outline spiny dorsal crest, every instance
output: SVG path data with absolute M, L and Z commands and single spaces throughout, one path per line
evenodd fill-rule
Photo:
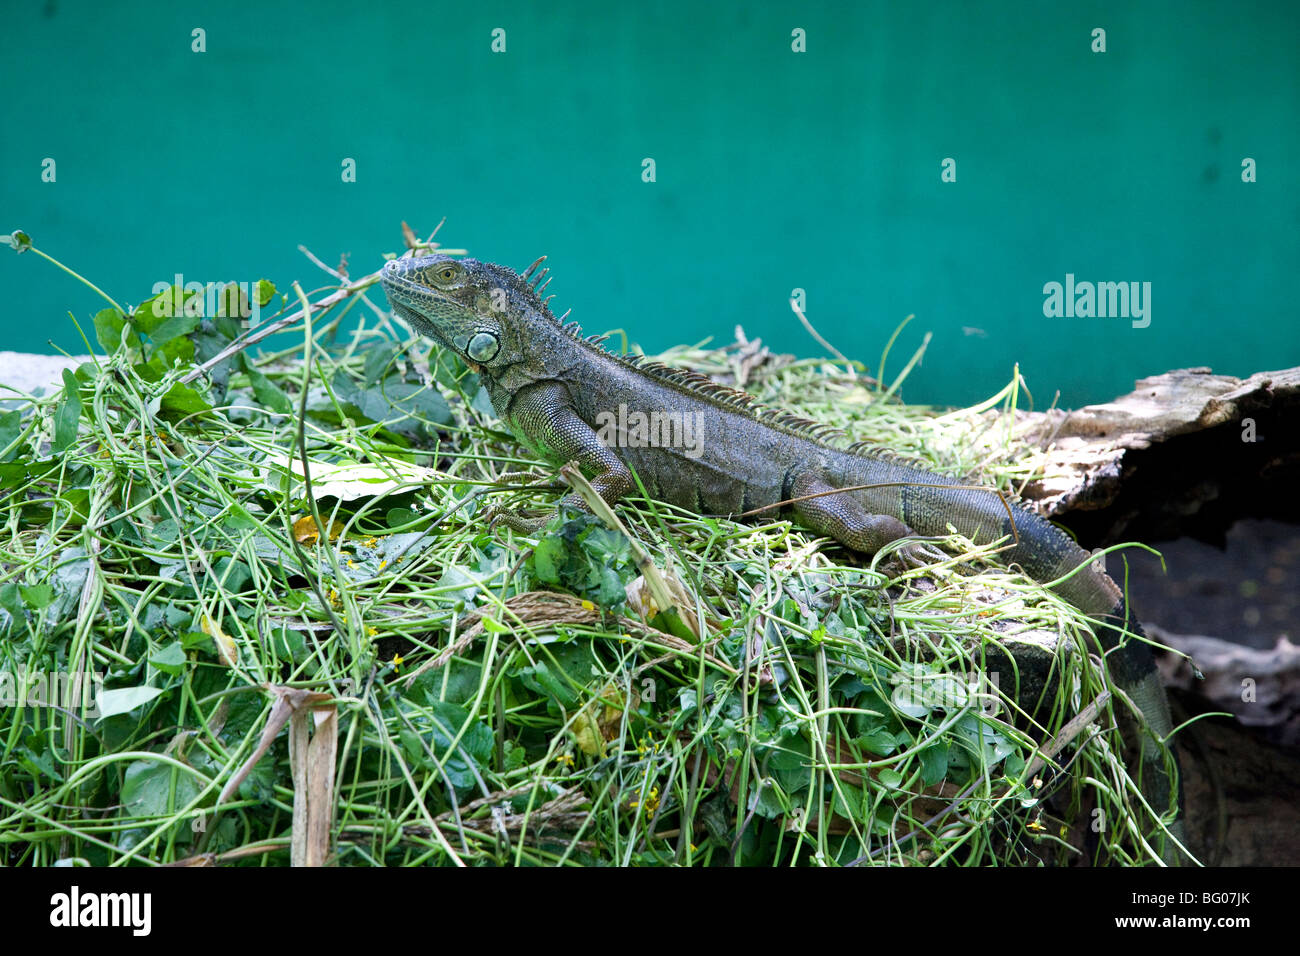
M 557 318 L 551 314 L 547 304 L 555 296 L 539 297 L 551 280 L 549 267 L 542 265 L 548 256 L 542 255 L 521 274 L 509 273 L 533 300 L 533 304 L 573 339 L 590 347 L 613 360 L 634 368 L 653 378 L 730 410 L 738 411 L 756 421 L 795 435 L 839 448 L 850 454 L 929 468 L 928 463 L 895 455 L 870 442 L 855 442 L 845 447 L 841 444 L 846 437 L 842 429 L 806 418 L 782 409 L 766 406 L 748 393 L 716 382 L 701 373 L 671 366 L 637 355 L 619 355 L 602 348 L 609 335 L 584 336 L 578 321 L 565 322 L 570 311 Z

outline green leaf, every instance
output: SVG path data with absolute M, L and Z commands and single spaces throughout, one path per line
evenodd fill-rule
M 449 423 L 452 419 L 450 408 L 442 394 L 434 388 L 408 384 L 393 376 L 373 386 L 365 387 L 359 385 L 345 372 L 341 370 L 331 379 L 331 386 L 339 400 L 350 406 L 362 416 L 399 434 L 413 434 L 421 428 L 423 419 L 440 425 Z
M 878 756 L 888 756 L 895 751 L 897 744 L 894 734 L 884 729 L 879 729 L 854 737 L 855 741 L 867 751 Z
M 557 536 L 548 535 L 540 539 L 534 551 L 532 559 L 535 574 L 539 581 L 552 585 L 560 583 L 560 569 L 565 562 L 568 547 L 565 542 Z
M 199 782 L 192 775 L 179 771 L 169 764 L 142 760 L 133 762 L 125 770 L 121 792 L 121 801 L 127 813 L 134 817 L 166 816 L 189 803 L 199 793 Z
M 385 520 L 388 528 L 397 528 L 407 526 L 421 519 L 422 515 L 406 507 L 395 507 L 389 509 L 385 514 Z
M 47 607 L 52 603 L 54 595 L 54 588 L 47 584 L 29 586 L 18 586 L 24 602 L 31 610 L 41 610 Z
M 522 668 L 517 675 L 527 688 L 537 694 L 554 699 L 565 705 L 573 704 L 578 699 L 576 694 L 563 679 L 557 677 L 545 662 L 539 661 L 535 666 Z
M 138 686 L 129 688 L 102 690 L 98 695 L 96 701 L 100 719 L 126 713 L 149 702 L 162 693 L 164 689 L 145 686 Z
M 693 644 L 698 642 L 698 638 L 681 617 L 676 608 L 669 608 L 654 616 L 651 621 L 652 625 L 658 629 L 670 633 L 679 638 Z M 602 594 L 600 604 L 607 605 L 618 603 L 620 593 L 625 600 L 627 590 L 615 575 L 614 580 L 617 590 L 607 598 Z
M 84 523 L 88 519 L 90 494 L 89 489 L 73 487 L 65 490 L 58 496 L 58 500 L 64 504 L 73 515 L 76 524 Z
M 955 733 L 968 747 L 972 757 L 979 757 L 982 765 L 993 766 L 1015 751 L 1015 747 L 1007 736 L 994 726 L 986 723 L 973 714 L 966 714 L 958 720 L 954 726 Z
M 13 457 L 19 452 L 20 448 L 16 447 L 6 454 L 5 449 L 16 442 L 22 433 L 23 429 L 23 416 L 21 411 L 0 411 L 0 456 L 0 460 L 7 460 Z
M 46 621 L 51 626 L 72 615 L 79 606 L 91 563 L 84 548 L 78 546 L 66 548 L 57 556 L 52 582 L 56 596 L 47 609 Z
M 268 377 L 249 362 L 244 361 L 244 371 L 248 376 L 255 396 L 262 405 L 272 411 L 282 414 L 289 414 L 292 410 L 292 404 L 286 393 L 271 381 Z
M 214 571 L 224 593 L 233 593 L 241 591 L 252 579 L 252 573 L 244 562 L 236 558 L 222 557 L 215 562 Z
M 179 674 L 183 671 L 186 661 L 186 654 L 182 644 L 179 640 L 171 643 L 149 657 L 149 663 L 163 672 L 174 676 Z
M 614 609 L 626 601 L 626 583 L 636 574 L 630 544 L 623 535 L 605 528 L 593 514 L 575 513 L 563 521 L 558 528 L 543 535 L 529 559 L 533 573 L 540 582 L 562 587 L 601 606 Z
M 193 291 L 187 294 L 179 287 L 174 286 L 140 304 L 132 313 L 131 320 L 134 327 L 147 335 L 156 346 L 178 336 L 185 335 L 200 327 L 203 298 Z
M 76 441 L 82 408 L 79 392 L 79 385 L 71 370 L 65 368 L 62 373 L 64 388 L 63 396 L 58 405 L 54 417 L 54 438 L 51 448 L 52 452 L 57 455 L 62 454 Z
M 1027 763 L 1018 751 L 1007 756 L 1004 762 L 1004 771 L 1008 777 L 1017 778 L 1024 770 Z
M 161 399 L 160 416 L 172 420 L 196 413 L 205 413 L 211 411 L 211 406 L 200 396 L 198 392 L 189 386 L 177 383 Z
M 94 316 L 93 322 L 99 344 L 108 354 L 115 354 L 122 346 L 123 330 L 127 328 L 126 318 L 118 309 L 110 308 L 101 311 Z M 141 342 L 134 329 L 129 329 L 126 338 L 127 348 L 138 348 Z
M 173 367 L 178 364 L 187 366 L 192 365 L 195 352 L 194 342 L 187 336 L 178 336 L 162 342 L 157 351 L 163 356 L 166 366 Z
M 363 379 L 367 386 L 374 386 L 389 370 L 393 361 L 402 350 L 402 346 L 395 342 L 370 348 L 366 353 L 363 374 Z
M 482 585 L 477 577 L 461 566 L 452 565 L 443 573 L 435 587 L 440 592 L 433 596 L 436 601 L 468 605 L 472 604 Z
M 495 740 L 492 730 L 471 715 L 463 706 L 430 699 L 426 713 L 411 712 L 412 724 L 427 736 L 429 746 L 454 786 L 460 791 L 477 785 L 476 767 L 489 763 L 493 755 Z M 421 741 L 404 729 L 398 733 L 408 757 L 419 764 L 427 766 L 428 762 Z M 450 744 L 459 737 L 459 741 L 454 748 Z
M 148 334 L 155 345 L 159 345 L 179 336 L 187 335 L 197 329 L 201 320 L 198 316 L 181 315 L 168 318 Z
M 58 759 L 56 754 L 42 746 L 39 751 L 27 746 L 19 748 L 18 763 L 36 779 L 45 776 L 54 781 L 61 782 L 65 779 L 58 766 L 63 761 Z
M 757 816 L 769 818 L 778 818 L 784 816 L 791 807 L 789 798 L 776 781 L 770 778 L 754 783 L 754 789 L 751 793 L 750 806 Z
M 130 318 L 133 328 L 148 335 L 156 328 L 173 316 L 183 316 L 185 312 L 184 306 L 185 294 L 180 286 L 172 286 L 142 302 L 132 311 Z
M 188 339 L 195 345 L 194 360 L 205 363 L 214 358 L 230 343 L 239 330 L 226 328 L 231 324 L 231 319 L 219 318 L 209 325 L 204 325 Z M 228 356 L 209 368 L 208 373 L 215 395 L 224 396 L 232 365 L 232 357 Z M 242 353 L 236 353 L 236 357 L 242 358 Z
M 517 745 L 508 740 L 505 745 L 503 768 L 506 772 L 519 768 L 526 762 L 527 756 L 527 747 Z
M 919 753 L 922 781 L 927 787 L 936 785 L 946 777 L 948 767 L 948 749 L 946 745 L 936 744 L 922 749 Z
M 145 382 L 152 384 L 160 381 L 166 369 L 158 357 L 154 356 L 149 362 L 141 362 L 133 365 L 133 371 Z
M 253 296 L 259 308 L 267 305 L 272 299 L 276 293 L 276 288 L 274 284 L 268 280 L 264 279 L 259 279 L 253 291 Z
M 212 645 L 213 638 L 204 632 L 191 630 L 181 634 L 179 638 L 181 646 L 185 652 L 193 650 L 209 650 Z M 277 632 L 271 631 L 272 641 Z
M 25 610 L 25 596 L 21 594 L 20 587 L 16 582 L 10 581 L 0 585 L 0 607 L 6 610 L 15 617 L 23 617 Z

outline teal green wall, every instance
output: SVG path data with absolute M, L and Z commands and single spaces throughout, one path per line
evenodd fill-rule
M 0 231 L 25 228 L 38 244 L 123 300 L 140 301 L 160 279 L 303 281 L 311 289 L 325 278 L 295 250 L 301 242 L 331 264 L 346 252 L 358 274 L 398 247 L 402 218 L 426 231 L 445 215 L 444 242 L 519 268 L 543 252 L 551 256 L 557 302 L 592 331 L 624 326 L 648 351 L 707 337 L 728 341 L 736 322 L 783 350 L 819 354 L 787 306 L 792 288 L 806 289 L 809 317 L 837 347 L 875 367 L 885 338 L 910 313 L 893 368 L 932 330 L 931 350 L 904 390 L 909 401 L 964 403 L 996 391 L 1018 361 L 1041 407 L 1059 387 L 1064 404 L 1103 400 L 1168 367 L 1206 364 L 1233 375 L 1300 363 L 1296 278 L 1299 260 L 1300 2 L 1040 3 L 360 3 L 317 0 L 309 5 L 110 4 L 53 0 L 7 8 L 0 51 L 6 77 L 0 157 Z M 82 349 L 66 311 L 83 317 L 100 307 L 92 295 L 36 257 L 0 250 L 0 349 Z M 1152 324 L 1143 330 L 1122 319 L 1044 318 L 1042 286 L 1066 277 L 1152 283 Z M 191 28 L 206 28 L 208 53 L 190 53 Z M 808 53 L 791 53 L 791 28 L 806 29 Z M 1241 182 L 1242 157 L 1258 161 L 1258 183 Z M 357 159 L 358 182 L 340 182 L 342 158 Z M 1090 52 L 1092 28 L 1106 28 L 1108 52 Z M 492 28 L 506 29 L 507 53 L 490 52 Z M 57 183 L 39 181 L 44 157 L 57 160 Z M 944 157 L 957 160 L 957 182 L 939 181 Z M 657 183 L 641 182 L 642 158 L 656 159 Z

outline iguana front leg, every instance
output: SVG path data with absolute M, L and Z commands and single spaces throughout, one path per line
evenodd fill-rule
M 632 489 L 634 484 L 631 472 L 614 451 L 601 442 L 597 434 L 574 410 L 567 389 L 558 383 L 541 383 L 521 390 L 508 405 L 507 420 L 512 430 L 522 441 L 546 460 L 558 464 L 574 460 L 602 499 L 612 505 Z M 551 514 L 537 519 L 525 519 L 513 512 L 500 510 L 494 516 L 513 529 L 525 533 L 535 530 L 551 518 Z M 570 493 L 561 500 L 560 505 L 567 504 L 588 510 L 580 495 Z

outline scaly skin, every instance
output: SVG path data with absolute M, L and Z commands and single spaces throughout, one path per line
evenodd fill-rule
M 979 545 L 1010 536 L 1007 558 L 1039 582 L 1052 582 L 1079 568 L 1054 590 L 1097 621 L 1114 679 L 1145 715 L 1140 764 L 1145 795 L 1157 812 L 1171 806 L 1175 786 L 1165 770 L 1162 742 L 1172 730 L 1167 701 L 1148 645 L 1138 638 L 1120 642 L 1122 630 L 1142 635 L 1117 585 L 1071 539 L 1043 518 L 986 490 L 954 488 L 954 481 L 854 447 L 840 448 L 828 442 L 833 430 L 790 414 L 757 406 L 750 397 L 689 372 L 610 353 L 552 315 L 539 295 L 540 259 L 521 276 L 499 265 L 437 255 L 387 262 L 380 279 L 393 308 L 419 332 L 451 350 L 481 374 L 497 413 L 523 444 L 549 463 L 576 461 L 603 499 L 612 504 L 635 488 L 633 469 L 653 497 L 704 514 L 736 515 L 795 499 L 787 508 L 801 524 L 868 555 L 903 537 L 945 535 L 949 525 Z M 634 415 L 665 412 L 675 431 L 658 431 L 668 442 L 648 443 Z M 1168 846 L 1164 859 L 1177 863 L 1178 850 Z M 1170 829 L 1182 842 L 1181 820 Z M 865 484 L 875 487 L 824 494 Z M 581 499 L 571 494 L 566 501 L 582 507 Z

